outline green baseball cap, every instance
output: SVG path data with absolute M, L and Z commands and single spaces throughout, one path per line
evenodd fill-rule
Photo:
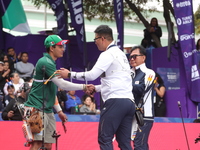
M 46 48 L 49 48 L 50 46 L 59 45 L 63 45 L 68 43 L 70 41 L 68 40 L 63 40 L 57 35 L 50 35 L 45 39 L 44 44 Z

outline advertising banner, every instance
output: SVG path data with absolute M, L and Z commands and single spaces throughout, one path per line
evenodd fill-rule
M 123 4 L 123 0 L 114 0 L 114 11 L 115 17 L 117 28 L 118 35 L 117 40 L 117 44 L 120 49 L 123 50 L 124 38 L 124 19 Z
M 194 21 L 192 4 L 192 0 L 173 0 L 176 19 L 176 23 L 178 28 L 178 32 L 179 42 L 181 49 L 182 53 L 182 57 L 184 64 L 183 63 L 186 76 L 187 87 L 188 91 L 190 94 L 190 98 L 191 100 L 196 102 L 200 102 L 200 77 L 199 73 L 200 69 L 199 64 L 198 66 L 199 61 L 197 58 L 197 51 L 195 45 L 195 40 L 194 25 Z
M 69 10 L 70 14 L 71 22 L 71 27 L 73 27 L 75 29 L 76 33 L 76 37 L 78 45 L 80 52 L 84 53 L 83 54 L 83 61 L 84 61 L 83 63 L 85 67 L 87 64 L 87 52 L 86 47 L 85 30 L 84 24 L 83 7 L 83 1 L 81 0 L 65 0 L 65 1 L 68 5 Z
M 68 39 L 68 32 L 67 23 L 67 19 L 65 11 L 65 8 L 62 0 L 47 0 L 55 14 L 57 23 L 57 34 L 63 39 Z M 70 66 L 69 56 L 69 52 L 68 43 L 65 47 L 65 52 L 62 58 L 58 59 L 57 61 L 57 65 L 67 68 Z
M 66 21 L 65 10 L 64 5 L 62 0 L 47 0 L 55 14 L 57 23 L 57 34 L 63 39 L 67 39 L 68 37 L 68 33 L 66 25 Z
M 117 44 L 120 49 L 123 50 L 124 42 L 124 12 L 123 8 L 124 10 L 123 0 L 114 0 L 114 4 L 115 18 L 117 26 L 117 31 L 118 35 L 117 40 Z
M 165 88 L 166 86 L 166 90 L 173 90 L 180 89 L 180 75 L 179 68 L 157 68 L 157 73 L 160 75 L 164 82 Z

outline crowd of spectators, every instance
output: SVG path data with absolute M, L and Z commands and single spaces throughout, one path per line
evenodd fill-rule
M 13 106 L 16 100 L 19 99 L 21 103 L 22 102 L 26 101 L 22 98 L 23 87 L 25 83 L 28 83 L 31 88 L 35 66 L 27 60 L 30 58 L 27 52 L 21 52 L 17 55 L 14 48 L 13 47 L 9 47 L 6 52 L 2 51 L 1 50 L 0 57 L 0 112 L 2 112 L 2 119 L 9 120 L 17 120 L 17 117 L 20 121 L 21 120 L 21 116 L 20 118 L 15 116 L 13 117 L 13 110 L 9 110 L 15 106 Z M 94 98 L 91 97 L 92 102 L 86 102 L 84 96 L 84 92 L 83 94 L 83 98 L 78 97 L 80 96 L 75 95 L 76 91 L 65 91 L 61 89 L 58 89 L 57 94 L 58 99 L 62 109 L 66 113 L 70 114 L 74 114 L 76 106 L 78 106 L 78 110 L 76 110 L 77 112 L 88 113 L 90 109 L 91 111 L 95 113 L 96 111 L 96 107 Z M 92 108 L 88 106 L 88 111 L 87 108 L 88 104 L 93 106 Z M 86 109 L 80 109 L 83 105 Z M 19 112 L 17 111 L 18 116 L 20 116 Z M 10 104 L 8 103 L 13 102 Z
M 15 96 L 21 95 L 19 89 L 23 86 L 24 82 L 30 82 L 33 77 L 35 67 L 32 63 L 28 62 L 29 56 L 27 52 L 21 52 L 17 55 L 13 47 L 9 47 L 6 52 L 1 51 L 0 56 L 0 113 L 4 109 Z M 98 109 L 97 109 L 94 98 L 90 96 L 85 95 L 81 98 L 75 95 L 75 91 L 65 91 L 61 89 L 58 89 L 57 96 L 59 101 L 62 108 L 65 113 L 72 114 L 77 111 L 84 113 L 92 112 L 96 113 Z M 159 42 L 162 35 L 162 30 L 158 23 L 157 18 L 152 18 L 150 22 L 150 29 L 144 29 L 144 38 L 141 44 L 147 49 L 152 46 L 155 48 L 157 47 L 151 35 L 154 34 L 158 37 Z M 160 101 L 156 100 L 154 108 L 155 108 L 155 116 L 160 116 L 165 117 L 166 109 L 165 103 L 162 97 Z M 196 48 L 199 52 L 200 48 L 200 38 L 196 44 Z M 158 92 L 159 88 L 155 86 L 155 91 L 158 98 Z M 162 115 L 158 114 L 158 109 L 160 112 L 162 107 Z M 76 109 L 78 105 L 78 111 Z M 129 54 L 129 52 L 126 53 Z

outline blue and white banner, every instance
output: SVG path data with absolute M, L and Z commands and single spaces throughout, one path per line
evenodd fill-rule
M 180 73 L 179 68 L 157 68 L 157 71 L 156 72 L 160 75 L 164 82 L 164 84 L 166 88 L 166 90 L 175 90 L 180 89 Z
M 195 45 L 195 39 L 194 26 L 193 9 L 192 4 L 192 0 L 173 0 L 177 26 L 178 28 L 178 33 L 179 41 L 182 53 L 182 57 L 184 64 L 183 63 L 184 66 L 188 88 L 188 92 L 190 93 L 190 98 L 191 100 L 196 102 L 200 102 L 200 70 L 199 61 L 197 58 L 197 51 Z
M 63 39 L 68 39 L 68 29 L 66 24 L 66 20 L 67 18 L 65 14 L 65 10 L 64 5 L 62 0 L 47 0 L 55 14 L 57 23 L 57 34 Z M 62 58 L 58 59 L 57 64 L 58 65 L 63 66 L 61 67 L 66 67 L 66 68 L 70 66 L 69 53 L 68 43 L 65 48 L 65 52 Z
M 75 29 L 76 33 L 76 39 L 77 37 L 78 46 L 81 53 L 82 51 L 83 55 L 83 62 L 85 67 L 87 64 L 87 54 L 85 32 L 84 22 L 83 9 L 83 1 L 81 0 L 65 0 L 65 1 L 68 5 L 69 10 L 71 19 L 71 26 Z
M 57 22 L 57 29 L 58 33 L 57 34 L 63 39 L 68 39 L 68 31 L 66 25 L 66 19 L 63 1 L 61 0 L 47 0 L 55 14 Z
M 121 50 L 123 50 L 124 38 L 124 17 L 123 4 L 123 0 L 114 0 L 114 10 L 116 22 L 118 35 L 117 42 L 117 44 Z

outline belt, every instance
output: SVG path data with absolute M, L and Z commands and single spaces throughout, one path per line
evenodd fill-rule
M 33 79 L 33 81 L 38 82 L 44 82 L 48 79 L 43 80 Z M 50 79 L 49 81 L 51 81 Z

